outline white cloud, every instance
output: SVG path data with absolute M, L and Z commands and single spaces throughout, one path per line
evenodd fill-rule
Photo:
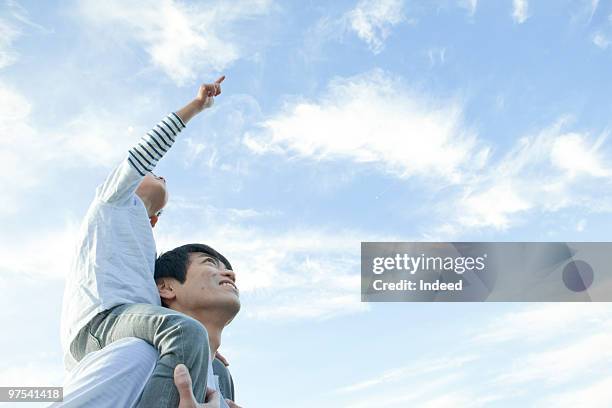
M 468 11 L 471 16 L 473 16 L 474 15 L 478 5 L 478 0 L 459 0 L 459 2 L 460 6 L 465 7 Z
M 600 33 L 595 33 L 592 38 L 592 42 L 598 47 L 602 49 L 607 49 L 610 44 L 610 40 L 603 34 L 599 32 Z
M 161 1 L 145 0 L 132 1 L 127 3 L 117 0 L 101 2 L 93 0 L 78 3 L 79 12 L 88 24 L 92 24 L 119 41 L 134 41 L 144 48 L 150 58 L 153 65 L 164 72 L 179 85 L 204 77 L 203 71 L 208 73 L 221 71 L 249 51 L 235 39 L 232 31 L 237 25 L 270 12 L 272 5 L 272 0 L 220 2 L 194 3 L 189 5 L 173 0 L 165 0 Z
M 591 145 L 586 136 L 578 133 L 568 133 L 559 136 L 552 142 L 551 153 L 551 160 L 554 166 L 564 170 L 572 177 L 577 175 L 584 174 L 595 177 L 606 177 L 610 175 L 610 170 L 605 163 L 606 159 L 597 151 L 603 143 L 606 137 L 602 136 Z
M 291 154 L 315 160 L 348 160 L 358 163 L 371 163 L 396 176 L 406 178 L 414 175 L 439 177 L 448 182 L 460 182 L 467 167 L 474 172 L 486 163 L 487 149 L 478 149 L 476 137 L 463 127 L 461 107 L 457 102 L 435 102 L 425 97 L 413 94 L 398 80 L 378 70 L 354 77 L 336 79 L 330 83 L 326 92 L 318 101 L 298 101 L 286 104 L 283 111 L 260 124 L 264 131 L 246 133 L 244 140 L 246 146 L 256 153 L 269 152 Z
M 18 56 L 12 47 L 12 45 L 16 38 L 21 34 L 19 29 L 12 23 L 4 19 L 0 19 L 0 69 L 13 64 L 17 60 Z
M 349 21 L 350 27 L 361 39 L 367 43 L 372 51 L 376 54 L 380 53 L 384 47 L 384 42 L 389 35 L 392 27 L 404 21 L 403 8 L 404 7 L 403 0 L 380 0 L 376 1 L 366 0 L 360 0 L 356 7 L 347 13 L 346 17 Z
M 528 9 L 528 0 L 513 0 L 513 12 L 512 16 L 515 21 L 519 24 L 521 24 L 525 22 L 529 16 Z
M 510 224 L 510 216 L 512 215 L 532 208 L 532 204 L 522 197 L 517 190 L 517 186 L 510 181 L 500 181 L 492 186 L 476 192 L 468 190 L 458 202 L 457 220 L 462 225 L 474 228 L 481 227 L 491 227 L 502 230 L 508 228 Z
M 496 165 L 486 168 L 482 173 L 465 184 L 462 192 L 447 210 L 451 212 L 446 218 L 462 227 L 476 228 L 491 227 L 502 230 L 509 228 L 515 223 L 518 216 L 530 210 L 554 211 L 574 205 L 586 205 L 575 192 L 582 188 L 585 196 L 594 196 L 596 189 L 595 182 L 609 175 L 610 171 L 603 148 L 606 134 L 594 139 L 585 133 L 563 132 L 567 120 L 563 119 L 554 124 L 529 137 L 521 138 L 511 150 L 498 160 Z

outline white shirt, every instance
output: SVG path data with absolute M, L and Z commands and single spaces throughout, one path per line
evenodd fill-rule
M 75 408 L 79 407 L 113 408 L 133 407 L 138 400 L 158 360 L 158 352 L 150 345 L 143 340 L 135 338 L 126 338 L 117 341 L 98 351 L 90 353 L 84 358 L 69 372 L 64 381 L 64 402 L 52 404 L 51 407 Z M 214 389 L 220 393 L 217 378 L 213 372 L 211 359 L 208 366 L 207 386 Z M 228 408 L 228 405 L 221 396 L 221 407 Z
M 154 267 L 156 256 L 156 248 L 148 215 L 143 203 L 135 192 L 145 174 L 152 171 L 158 161 L 170 148 L 184 125 L 178 115 L 171 113 L 145 135 L 135 146 L 130 149 L 126 158 L 108 177 L 102 185 L 98 188 L 80 229 L 76 253 L 66 280 L 61 319 L 61 336 L 65 367 L 70 369 L 76 362 L 70 353 L 70 345 L 79 331 L 98 313 L 121 304 L 144 303 L 160 305 L 159 295 L 154 280 Z

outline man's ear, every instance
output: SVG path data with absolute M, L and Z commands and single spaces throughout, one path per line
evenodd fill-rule
M 173 288 L 173 284 L 170 280 L 165 278 L 162 278 L 157 281 L 157 286 L 158 290 L 162 303 L 169 303 L 167 302 L 176 298 L 176 294 Z
M 158 220 L 158 216 L 156 215 L 154 215 L 148 218 L 150 218 L 150 222 L 153 229 L 154 228 Z

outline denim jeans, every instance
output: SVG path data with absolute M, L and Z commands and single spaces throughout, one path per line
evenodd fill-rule
M 98 350 L 113 342 L 126 337 L 135 337 L 146 341 L 157 349 L 160 356 L 155 368 L 145 387 L 136 407 L 140 408 L 165 407 L 177 408 L 179 401 L 178 392 L 174 384 L 173 373 L 177 364 L 182 363 L 186 365 L 192 378 L 193 390 L 197 401 L 203 402 L 205 397 L 208 363 L 210 352 L 207 331 L 201 323 L 192 318 L 174 310 L 159 306 L 147 304 L 124 304 L 99 313 L 80 331 L 71 345 L 71 352 L 78 362 L 88 353 Z

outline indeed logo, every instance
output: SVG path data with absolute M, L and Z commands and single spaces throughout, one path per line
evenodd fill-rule
M 419 256 L 411 256 L 408 254 L 396 254 L 395 257 L 377 257 L 373 259 L 372 272 L 375 274 L 381 274 L 386 271 L 401 270 L 414 274 L 420 271 L 453 271 L 458 274 L 462 274 L 468 271 L 482 271 L 486 267 L 485 262 L 487 254 L 477 257 L 465 257 L 459 256 L 455 257 L 427 256 L 424 253 Z

